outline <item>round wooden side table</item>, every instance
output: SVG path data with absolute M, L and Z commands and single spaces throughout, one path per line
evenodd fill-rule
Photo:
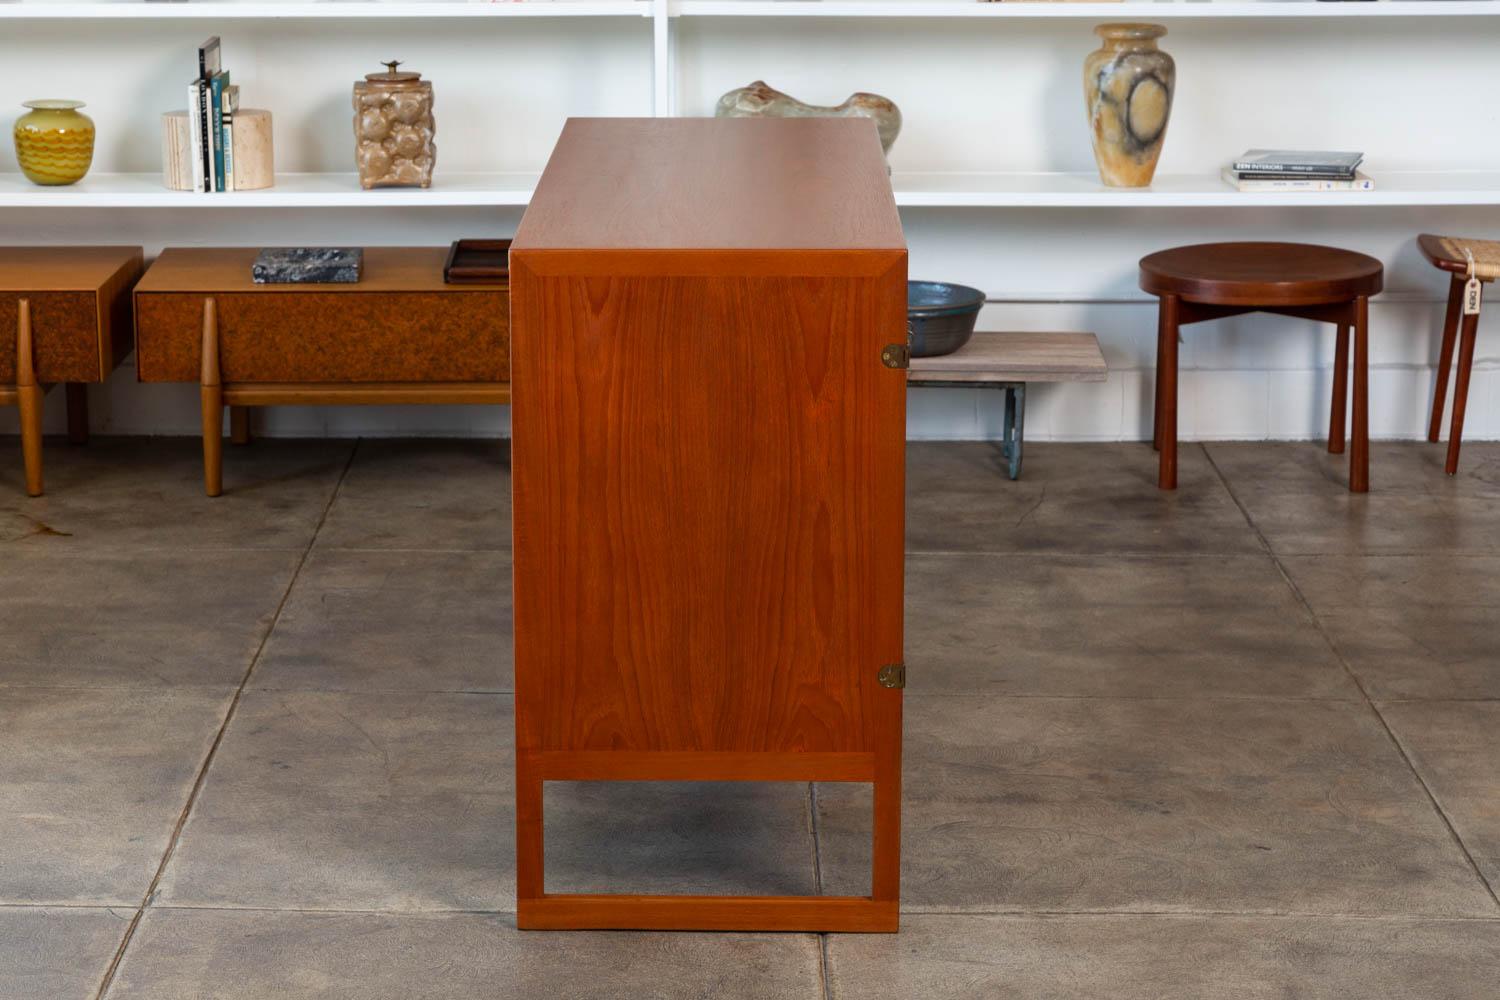
M 1457 473 L 1467 398 L 1475 351 L 1479 315 L 1477 302 L 1473 314 L 1463 314 L 1463 295 L 1470 273 L 1472 257 L 1473 276 L 1483 283 L 1493 282 L 1500 274 L 1500 242 L 1437 236 L 1425 234 L 1418 236 L 1418 246 L 1425 257 L 1438 268 L 1450 273 L 1449 291 L 1428 438 L 1431 443 L 1439 440 L 1450 369 L 1453 365 L 1455 346 L 1459 348 L 1452 417 L 1445 471 L 1449 476 Z
M 1382 290 L 1383 266 L 1377 259 L 1346 250 L 1307 244 L 1264 242 L 1196 244 L 1153 253 L 1140 261 L 1140 286 L 1160 299 L 1158 331 L 1154 445 L 1160 451 L 1159 488 L 1169 490 L 1177 487 L 1178 340 L 1180 326 L 1252 312 L 1268 312 L 1336 324 L 1337 334 L 1328 451 L 1337 454 L 1344 452 L 1344 421 L 1348 384 L 1350 329 L 1354 331 L 1354 382 L 1349 484 L 1351 492 L 1368 491 L 1368 299 Z

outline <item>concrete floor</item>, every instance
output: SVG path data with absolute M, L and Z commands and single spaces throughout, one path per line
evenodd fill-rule
M 1004 481 L 991 445 L 913 445 L 910 451 L 904 908 L 900 936 L 517 933 L 513 920 L 508 477 L 503 447 L 493 442 L 266 442 L 228 452 L 225 498 L 202 498 L 195 442 L 99 440 L 83 450 L 49 443 L 48 498 L 25 500 L 14 441 L 0 442 L 0 990 L 6 1000 L 261 998 L 1080 998 L 1494 998 L 1500 963 L 1500 445 L 1468 445 L 1461 477 L 1444 478 L 1436 446 L 1376 445 L 1370 496 L 1349 496 L 1342 463 L 1305 444 L 1184 446 L 1180 492 L 1159 494 L 1146 445 L 1033 445 L 1022 482 Z M 794 785 L 554 786 L 548 796 L 550 887 L 763 892 L 860 891 L 867 883 L 868 798 L 859 788 Z

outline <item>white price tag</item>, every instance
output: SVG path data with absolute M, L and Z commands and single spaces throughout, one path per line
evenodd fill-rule
M 1473 276 L 1466 282 L 1463 298 L 1463 315 L 1476 315 L 1480 313 L 1482 294 L 1482 284 L 1479 278 Z

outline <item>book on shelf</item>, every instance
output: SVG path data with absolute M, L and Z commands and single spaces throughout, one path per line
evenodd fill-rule
M 189 158 L 191 162 L 192 174 L 192 190 L 196 192 L 206 192 L 204 163 L 201 151 L 204 131 L 202 95 L 203 81 L 199 79 L 191 82 L 188 86 L 188 109 L 190 152 Z
M 226 84 L 221 95 L 220 108 L 220 125 L 223 156 L 225 190 L 231 192 L 235 190 L 233 146 L 233 117 L 239 106 L 239 87 Z
M 198 75 L 191 92 L 197 107 L 193 139 L 197 144 L 198 156 L 202 161 L 203 181 L 199 191 L 212 192 L 219 190 L 216 179 L 213 135 L 215 131 L 212 112 L 212 79 L 222 71 L 221 43 L 218 36 L 212 36 L 199 46 L 197 54 Z
M 230 81 L 228 71 L 221 71 L 214 74 L 208 81 L 209 94 L 208 101 L 208 129 L 212 154 L 214 182 L 216 191 L 227 191 L 223 123 L 223 101 L 224 91 Z
M 1341 179 L 1352 178 L 1363 159 L 1363 152 L 1310 151 L 1250 149 L 1231 165 L 1236 172 L 1251 174 L 1312 174 Z
M 1318 178 L 1297 174 L 1266 177 L 1247 177 L 1230 166 L 1223 169 L 1222 178 L 1227 184 L 1241 192 L 1279 192 L 1294 191 L 1317 192 L 1348 191 L 1371 191 L 1375 189 L 1375 181 L 1363 172 L 1357 171 L 1350 178 Z

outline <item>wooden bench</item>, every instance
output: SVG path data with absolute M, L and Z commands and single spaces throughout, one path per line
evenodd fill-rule
M 992 387 L 1006 392 L 1001 452 L 1009 461 L 1009 479 L 1016 480 L 1021 473 L 1026 385 L 1030 382 L 1104 382 L 1109 372 L 1094 333 L 976 332 L 968 344 L 955 353 L 938 357 L 912 358 L 909 364 L 908 385 L 930 387 Z

